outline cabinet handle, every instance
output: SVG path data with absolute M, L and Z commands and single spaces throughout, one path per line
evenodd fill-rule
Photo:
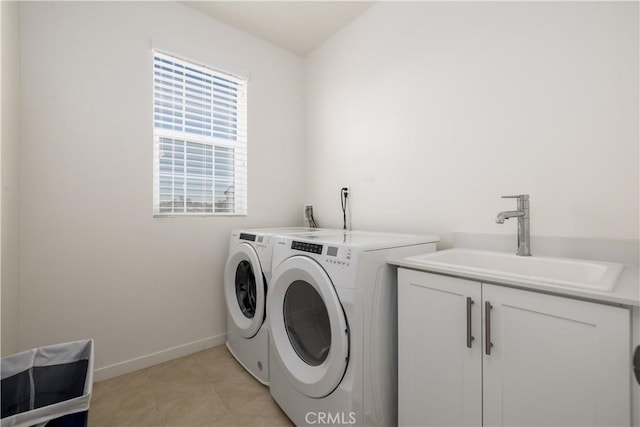
M 467 297 L 466 300 L 466 309 L 467 321 L 467 325 L 466 344 L 468 348 L 472 348 L 472 342 L 475 338 L 472 335 L 472 328 L 471 307 L 474 302 L 471 297 Z
M 485 301 L 485 351 L 486 355 L 491 355 L 491 347 L 494 345 L 491 341 L 491 320 L 490 312 L 493 307 L 489 301 Z

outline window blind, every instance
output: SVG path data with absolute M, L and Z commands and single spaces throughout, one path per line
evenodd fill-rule
M 155 50 L 153 57 L 154 73 L 154 215 L 247 215 L 247 111 L 246 107 L 247 81 L 221 71 Z

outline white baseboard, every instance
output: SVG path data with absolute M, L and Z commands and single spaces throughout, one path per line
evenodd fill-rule
M 226 340 L 226 333 L 221 334 L 171 348 L 143 356 L 121 362 L 94 370 L 94 382 L 98 382 L 122 375 L 185 356 L 213 347 L 224 344 Z

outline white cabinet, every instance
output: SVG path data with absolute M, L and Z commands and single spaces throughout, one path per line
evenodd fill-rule
M 496 426 L 618 426 L 630 424 L 630 315 L 628 309 L 449 277 L 399 268 L 398 360 L 399 364 L 399 424 L 419 426 L 462 426 L 473 425 Z
M 491 303 L 493 309 L 482 314 L 490 323 L 491 354 L 483 356 L 483 425 L 518 425 L 609 426 L 630 425 L 630 313 L 628 309 L 498 286 L 482 284 L 483 304 Z
M 398 327 L 399 425 L 457 426 L 480 425 L 482 413 L 481 311 L 481 287 L 474 282 L 407 270 L 399 268 L 398 293 Z M 470 337 L 474 338 L 467 347 L 467 307 L 470 311 Z

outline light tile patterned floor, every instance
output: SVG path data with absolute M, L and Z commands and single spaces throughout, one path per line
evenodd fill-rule
M 268 388 L 262 385 L 243 369 L 223 345 L 185 357 L 105 381 L 95 383 L 89 413 L 89 427 L 144 426 L 188 427 L 205 426 L 293 426 L 271 397 Z

